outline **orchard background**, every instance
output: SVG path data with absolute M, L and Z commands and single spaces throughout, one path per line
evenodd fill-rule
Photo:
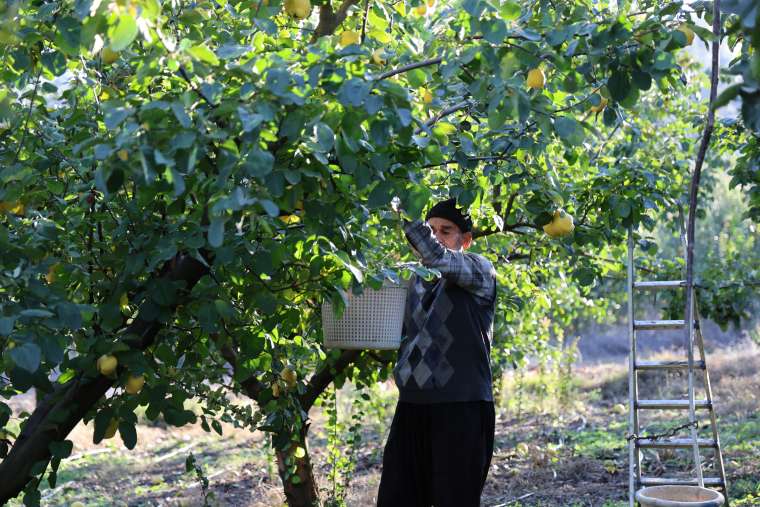
M 680 231 L 708 110 L 706 67 L 683 48 L 717 42 L 708 27 L 721 10 L 721 42 L 733 56 L 720 70 L 725 87 L 713 108 L 734 107 L 716 121 L 699 190 L 696 273 L 701 314 L 730 333 L 710 344 L 717 358 L 716 389 L 734 505 L 750 505 L 759 497 L 757 368 L 758 310 L 760 191 L 760 29 L 759 11 L 752 0 L 714 2 L 458 1 L 245 1 L 6 1 L 0 26 L 0 343 L 3 355 L 0 382 L 0 503 L 170 503 L 185 485 L 149 497 L 124 483 L 131 474 L 161 475 L 154 469 L 108 468 L 113 456 L 84 469 L 77 465 L 92 447 L 169 462 L 176 457 L 200 486 L 190 498 L 202 503 L 370 504 L 395 389 L 389 381 L 394 353 L 338 351 L 322 347 L 320 310 L 325 297 L 339 306 L 354 292 L 415 273 L 436 276 L 415 264 L 391 211 L 390 200 L 399 196 L 410 216 L 420 216 L 431 201 L 450 195 L 471 208 L 477 230 L 475 249 L 497 265 L 499 292 L 492 361 L 501 405 L 497 454 L 483 502 L 570 505 L 594 494 L 598 505 L 625 499 L 624 416 L 610 410 L 626 397 L 618 375 L 589 370 L 574 351 L 624 367 L 625 359 L 610 343 L 599 330 L 623 322 L 625 241 L 629 227 L 635 231 L 641 272 L 664 280 L 682 275 Z M 555 238 L 543 232 L 558 208 L 575 217 L 574 233 Z M 654 315 L 679 315 L 685 303 L 674 294 L 645 303 Z M 175 433 L 179 427 L 199 445 L 173 453 L 155 443 Z M 233 469 L 248 496 L 238 497 L 213 483 Z M 118 365 L 112 374 L 97 365 L 101 356 L 114 356 Z M 222 466 L 237 441 L 250 451 Z M 539 492 L 534 484 L 562 483 Z

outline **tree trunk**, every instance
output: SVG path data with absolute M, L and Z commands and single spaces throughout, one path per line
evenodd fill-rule
M 313 473 L 312 465 L 306 441 L 306 435 L 308 431 L 308 425 L 304 425 L 299 433 L 298 442 L 293 442 L 286 450 L 276 449 L 276 455 L 279 475 L 282 481 L 288 507 L 313 507 L 319 505 L 319 495 L 317 485 Z M 293 475 L 286 478 L 290 463 L 294 463 L 296 468 Z M 300 447 L 306 452 L 303 457 L 299 458 L 295 456 L 296 449 Z M 292 480 L 297 477 L 296 482 Z
M 0 505 L 17 496 L 33 478 L 31 471 L 35 463 L 40 462 L 48 463 L 51 456 L 49 445 L 53 442 L 63 441 L 84 416 L 105 394 L 113 382 L 110 378 L 103 376 L 85 379 L 81 374 L 63 385 L 58 386 L 37 403 L 37 407 L 27 421 L 7 456 L 0 464 Z M 188 255 L 171 261 L 165 268 L 163 275 L 174 281 L 184 280 L 188 291 L 208 272 L 208 268 Z M 135 337 L 125 341 L 135 349 L 143 350 L 152 344 L 162 325 L 140 319 L 139 315 L 128 327 L 125 334 Z

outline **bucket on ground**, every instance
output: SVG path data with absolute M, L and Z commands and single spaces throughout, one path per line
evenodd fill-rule
M 654 486 L 641 489 L 636 494 L 636 499 L 642 507 L 718 507 L 724 504 L 724 498 L 722 494 L 714 490 L 696 486 Z
M 385 350 L 398 349 L 400 345 L 407 290 L 406 285 L 387 282 L 378 290 L 366 288 L 361 295 L 348 294 L 348 303 L 341 317 L 336 317 L 333 306 L 327 299 L 322 306 L 322 324 L 325 347 L 344 349 L 376 349 Z

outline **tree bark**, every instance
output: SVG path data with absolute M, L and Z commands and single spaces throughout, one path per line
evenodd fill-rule
M 41 462 L 47 463 L 51 457 L 49 447 L 51 443 L 64 440 L 67 436 L 85 415 L 105 394 L 114 382 L 110 378 L 100 375 L 95 378 L 85 378 L 81 373 L 65 384 L 58 386 L 41 400 L 27 421 L 7 456 L 0 464 L 0 505 L 17 496 L 33 478 L 30 472 L 35 463 Z M 189 256 L 183 256 L 169 261 L 162 271 L 162 275 L 173 281 L 185 281 L 188 292 L 208 271 L 208 267 Z M 139 315 L 125 330 L 125 334 L 137 337 L 124 341 L 136 349 L 143 350 L 152 344 L 162 326 L 158 322 L 142 320 Z
M 282 481 L 288 507 L 311 507 L 319 504 L 320 499 L 307 444 L 309 425 L 306 420 L 299 431 L 297 442 L 293 442 L 285 449 L 275 448 L 279 474 Z M 338 374 L 359 358 L 361 351 L 357 350 L 344 350 L 334 362 L 325 362 L 312 377 L 307 384 L 305 392 L 297 398 L 301 409 L 308 414 L 316 399 L 325 390 Z M 247 396 L 258 403 L 258 397 L 265 387 L 256 377 L 251 377 L 241 382 L 244 391 Z M 237 369 L 237 354 L 231 346 L 225 346 L 222 350 L 223 357 L 232 365 L 233 369 Z M 295 463 L 296 467 L 295 474 L 288 478 L 287 472 L 289 463 Z M 305 453 L 301 458 L 295 456 L 296 450 L 299 446 Z M 297 477 L 296 483 L 291 479 Z
M 286 450 L 276 449 L 276 455 L 279 475 L 282 481 L 288 507 L 313 507 L 319 505 L 319 495 L 316 482 L 313 473 L 313 469 L 306 440 L 306 436 L 308 432 L 308 425 L 304 424 L 298 436 L 297 442 L 293 442 Z M 289 468 L 288 463 L 294 463 L 296 468 L 295 473 L 288 478 L 287 473 Z M 304 448 L 305 454 L 299 458 L 295 456 L 296 448 Z M 297 480 L 293 481 L 296 476 Z
M 346 18 L 350 7 L 360 1 L 358 0 L 344 0 L 335 12 L 329 0 L 320 6 L 319 21 L 312 38 L 312 43 L 324 36 L 332 35 L 335 31 Z

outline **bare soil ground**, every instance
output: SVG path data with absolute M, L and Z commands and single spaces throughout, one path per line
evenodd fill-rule
M 502 408 L 497 418 L 496 445 L 489 477 L 481 499 L 484 506 L 567 506 L 622 507 L 627 504 L 627 415 L 616 405 L 627 401 L 626 365 L 624 361 L 576 368 L 573 394 L 565 405 L 539 408 L 530 402 L 536 395 L 526 383 L 520 392 L 506 392 L 506 397 L 523 396 L 526 401 L 520 413 Z M 92 444 L 92 426 L 79 425 L 69 437 L 74 443 L 73 456 L 62 464 L 56 489 L 44 488 L 42 504 L 48 506 L 68 505 L 77 500 L 89 506 L 203 506 L 204 492 L 194 472 L 185 472 L 185 459 L 192 452 L 209 481 L 209 505 L 265 507 L 283 505 L 282 487 L 263 435 L 223 425 L 223 436 L 204 432 L 198 425 L 176 428 L 145 424 L 138 426 L 138 445 L 132 452 L 124 448 L 118 436 L 99 445 Z M 746 343 L 708 356 L 733 507 L 760 506 L 760 348 Z M 382 452 L 394 401 L 391 393 L 387 404 L 389 409 L 368 423 L 345 501 L 348 506 L 374 506 L 381 470 Z M 310 447 L 324 497 L 328 497 L 333 485 L 327 480 L 330 465 L 325 448 L 325 419 L 322 413 L 313 413 Z M 644 471 L 656 476 L 674 467 L 685 473 L 689 469 L 675 452 L 645 455 Z M 679 392 L 683 379 L 676 374 L 663 377 L 641 380 L 642 395 L 663 396 Z M 645 421 L 649 433 L 663 430 L 676 423 L 675 415 Z M 14 410 L 31 409 L 29 398 L 15 398 Z M 10 505 L 22 505 L 15 499 Z M 660 357 L 673 357 L 663 352 Z

